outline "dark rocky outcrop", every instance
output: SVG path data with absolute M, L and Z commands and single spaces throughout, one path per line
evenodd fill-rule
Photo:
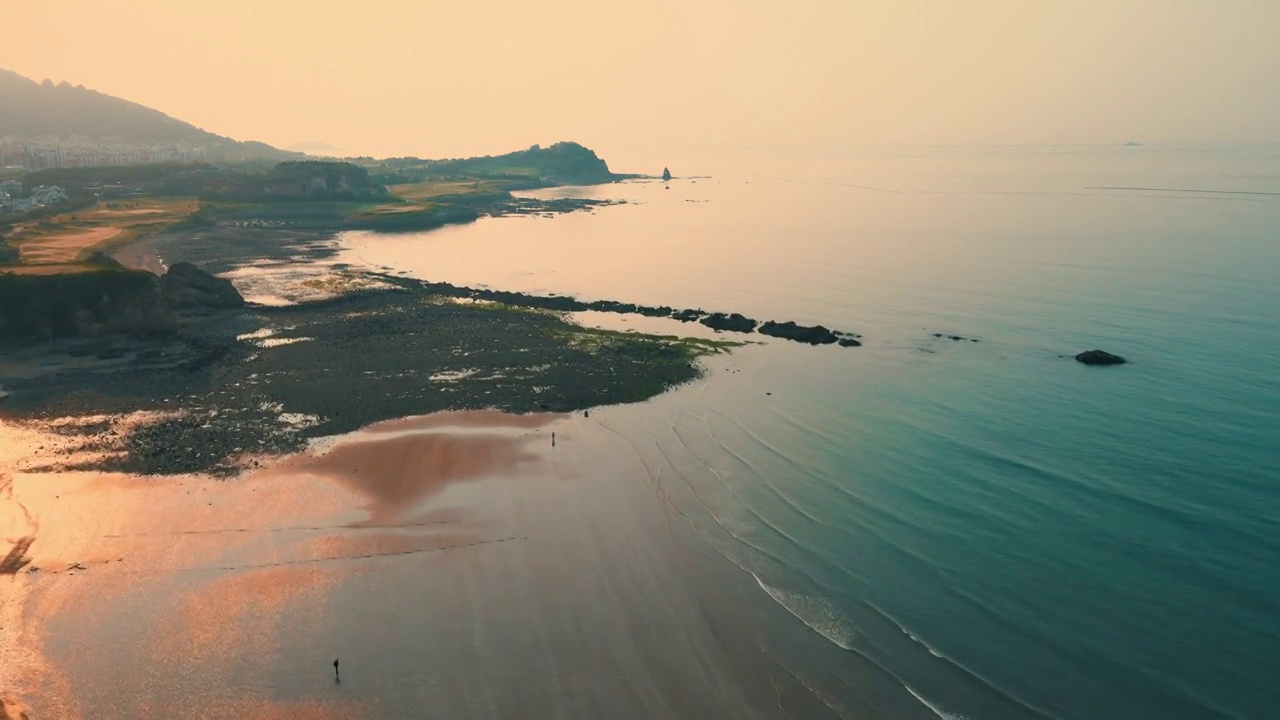
M 7 264 L 18 264 L 20 255 L 19 250 L 0 241 L 0 265 Z
M 863 344 L 859 340 L 849 337 L 840 337 L 837 343 L 842 347 L 859 347 Z
M 222 309 L 231 309 L 243 307 L 245 303 L 244 299 L 229 280 L 212 275 L 187 262 L 179 262 L 172 266 L 160 280 L 161 289 L 170 306 L 177 308 L 202 307 Z
M 662 175 L 662 179 L 665 181 L 669 181 L 673 178 L 669 168 L 664 167 Z
M 691 322 L 696 321 L 703 317 L 705 313 L 690 309 L 686 309 L 671 313 L 671 317 L 682 322 Z
M 727 314 L 723 313 L 715 313 L 701 319 L 700 323 L 713 329 L 718 330 L 747 333 L 752 332 L 758 324 L 756 320 L 748 318 L 738 313 Z
M 1120 356 L 1109 353 L 1099 349 L 1096 349 L 1078 353 L 1074 358 L 1079 362 L 1088 365 L 1117 365 L 1127 363 L 1126 359 Z
M 793 321 L 782 323 L 767 321 L 760 326 L 758 331 L 762 334 L 815 345 L 837 343 L 839 338 L 835 333 L 821 325 L 815 326 L 801 326 Z
M 105 267 L 87 272 L 56 275 L 0 275 L 0 338 L 46 340 L 65 337 L 94 336 L 124 333 L 145 337 L 173 332 L 177 329 L 177 323 L 160 289 L 160 279 L 147 272 Z
M 88 269 L 82 272 L 47 275 L 0 274 L 0 339 L 39 340 L 80 337 L 91 338 L 120 334 L 143 338 L 169 334 L 178 330 L 178 321 L 174 314 L 175 309 L 236 309 L 246 304 L 230 281 L 213 276 L 188 263 L 177 263 L 163 278 L 144 271 L 127 269 L 106 256 L 96 255 L 88 261 Z M 83 355 L 98 353 L 101 359 L 120 357 L 111 347 L 86 346 Z

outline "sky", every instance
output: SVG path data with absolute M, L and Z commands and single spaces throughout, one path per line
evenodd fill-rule
M 1269 0 L 649 0 L 361 0 L 62 0 L 43 3 L 0 0 L 0 66 L 30 77 L 81 84 L 155 108 L 219 134 L 284 146 L 318 141 L 355 154 L 445 156 L 495 152 L 569 138 L 590 146 L 757 145 L 786 146 L 1275 142 L 1280 139 L 1280 2 Z

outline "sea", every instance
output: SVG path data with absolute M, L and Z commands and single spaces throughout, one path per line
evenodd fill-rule
M 622 200 L 622 204 L 564 215 L 492 218 L 422 234 L 345 234 L 341 260 L 461 285 L 729 312 L 861 333 L 862 348 L 816 347 L 763 338 L 706 361 L 707 377 L 640 405 L 617 409 L 607 421 L 649 463 L 675 470 L 654 475 L 707 546 L 747 573 L 803 634 L 869 661 L 940 718 L 1280 718 L 1280 146 L 898 147 L 601 147 L 613 169 L 676 177 L 536 191 L 532 195 Z M 672 321 L 584 314 L 583 323 L 677 335 L 710 331 Z M 1072 357 L 1094 347 L 1125 356 L 1124 366 L 1089 367 Z

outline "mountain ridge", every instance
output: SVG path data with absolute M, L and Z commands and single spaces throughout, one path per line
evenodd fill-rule
M 144 105 L 66 82 L 55 84 L 48 80 L 39 83 L 15 72 L 0 68 L 0 137 L 15 137 L 27 140 L 52 139 L 63 141 L 76 138 L 99 142 L 166 143 L 206 149 L 219 156 L 248 159 L 290 158 L 298 155 L 255 141 L 239 141 L 213 133 Z

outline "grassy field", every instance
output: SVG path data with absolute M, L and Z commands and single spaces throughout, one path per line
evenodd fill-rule
M 501 183 L 489 180 L 471 180 L 467 181 L 447 180 L 436 180 L 390 186 L 388 190 L 394 195 L 405 200 L 413 202 L 430 202 L 451 196 L 481 193 L 486 194 L 500 192 L 504 190 Z
M 159 199 L 142 198 L 102 202 L 90 208 L 16 225 L 2 241 L 17 249 L 21 265 L 7 267 L 5 271 L 34 274 L 46 274 L 50 272 L 73 272 L 94 253 L 107 252 L 142 237 L 160 232 L 187 218 L 199 208 L 197 201 L 186 199 Z
M 517 177 L 434 180 L 390 186 L 394 201 L 240 202 L 202 202 L 192 199 L 135 198 L 101 202 L 86 209 L 17 224 L 0 242 L 18 250 L 18 264 L 0 265 L 0 273 L 41 274 L 84 271 L 83 263 L 94 254 L 108 252 L 144 237 L 164 231 L 184 221 L 200 222 L 219 221 L 250 228 L 294 227 L 292 228 L 407 230 L 427 229 L 454 222 L 466 222 L 508 200 L 509 189 L 528 185 L 526 180 Z

